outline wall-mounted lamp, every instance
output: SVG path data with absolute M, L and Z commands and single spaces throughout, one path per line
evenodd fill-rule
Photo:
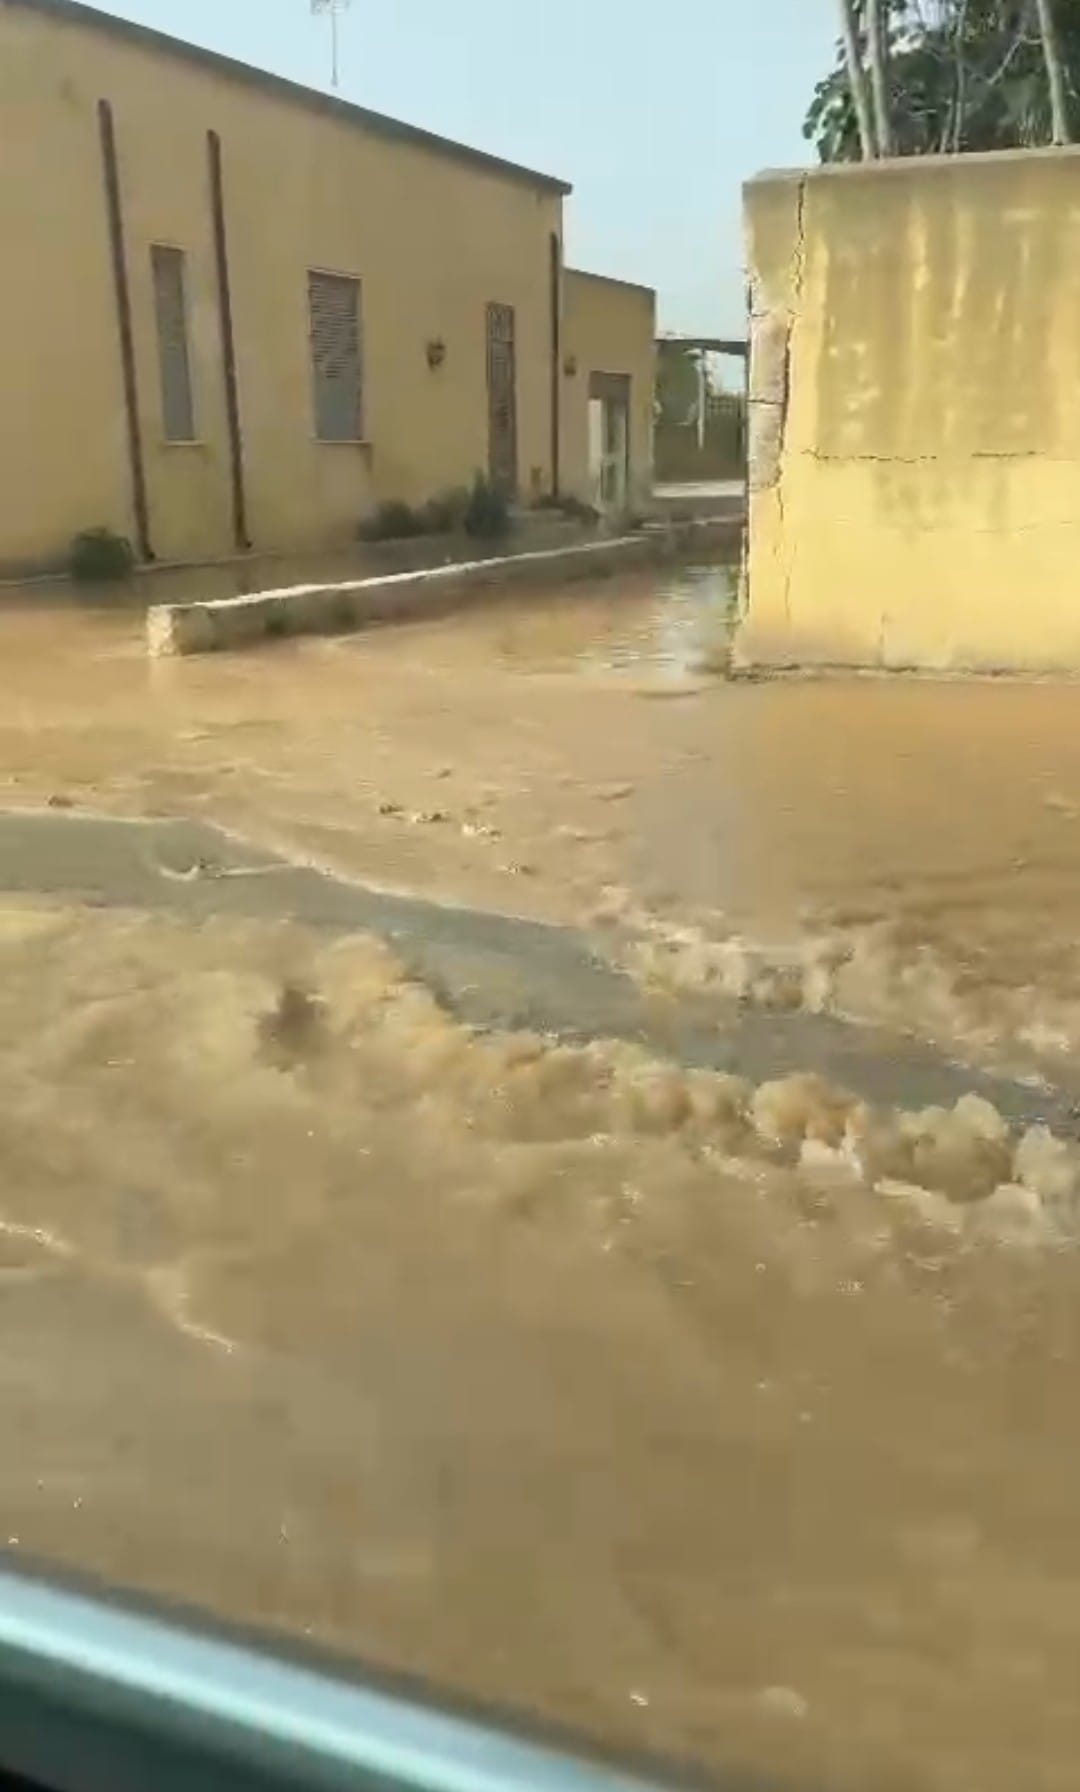
M 578 369 L 577 357 L 572 354 L 568 354 L 565 359 L 563 365 L 564 376 L 568 378 L 572 378 L 576 376 Z
M 446 344 L 442 338 L 433 338 L 426 343 L 426 357 L 429 368 L 434 370 L 442 366 L 446 357 Z

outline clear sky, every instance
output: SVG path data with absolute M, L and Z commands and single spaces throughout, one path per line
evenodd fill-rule
M 570 263 L 658 287 L 661 327 L 702 334 L 742 328 L 740 184 L 759 168 L 798 164 L 809 154 L 800 125 L 815 81 L 833 59 L 835 0 L 523 0 L 353 0 L 342 27 L 342 96 L 564 178 L 575 185 L 567 216 L 567 255 Z M 104 9 L 317 87 L 330 85 L 328 26 L 311 18 L 309 0 L 95 0 Z

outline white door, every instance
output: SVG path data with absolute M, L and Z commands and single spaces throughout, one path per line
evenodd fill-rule
M 590 485 L 593 505 L 602 513 L 617 513 L 625 510 L 627 501 L 628 447 L 628 407 L 621 398 L 593 397 L 589 401 L 588 420 Z
M 603 423 L 604 443 L 602 482 L 603 509 L 618 513 L 626 510 L 627 496 L 628 445 L 628 412 L 625 401 L 607 398 L 603 401 L 604 419 Z
M 604 399 L 591 396 L 588 405 L 588 451 L 589 485 L 591 502 L 598 511 L 603 510 L 604 456 Z

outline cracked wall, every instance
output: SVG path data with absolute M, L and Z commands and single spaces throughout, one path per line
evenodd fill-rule
M 1080 401 L 1080 227 L 1080 151 L 1070 150 L 904 162 L 760 177 L 745 190 L 751 309 L 750 478 L 746 611 L 738 655 L 749 664 L 1072 670 L 1080 667 Z
M 775 187 L 751 219 L 752 247 L 749 287 L 750 327 L 750 358 L 748 404 L 748 480 L 751 494 L 775 489 L 779 482 L 789 398 L 791 335 L 801 290 L 803 255 L 803 182 L 794 180 Z

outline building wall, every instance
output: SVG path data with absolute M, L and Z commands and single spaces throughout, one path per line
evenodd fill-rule
M 564 307 L 562 337 L 561 450 L 561 486 L 564 492 L 592 502 L 588 444 L 589 377 L 591 373 L 626 374 L 631 379 L 630 458 L 630 498 L 633 505 L 648 503 L 652 489 L 652 449 L 655 379 L 655 293 L 650 289 L 567 268 L 564 278 Z M 571 375 L 566 372 L 568 363 L 577 367 Z
M 562 231 L 559 191 L 377 133 L 64 15 L 0 0 L 0 233 L 6 249 L 0 292 L 0 440 L 4 485 L 0 516 L 0 566 L 56 561 L 78 529 L 101 524 L 134 533 L 97 108 L 103 97 L 114 107 L 153 549 L 160 560 L 235 552 L 207 144 L 212 129 L 222 145 L 250 536 L 260 550 L 326 546 L 349 539 L 362 512 L 381 497 L 419 498 L 467 479 L 487 462 L 486 305 L 491 300 L 515 306 L 517 338 L 518 459 L 522 489 L 547 490 L 551 476 L 551 233 Z M 307 305 L 309 267 L 362 278 L 366 444 L 326 444 L 314 440 Z M 150 261 L 154 241 L 186 250 L 198 444 L 169 446 L 163 441 Z M 425 344 L 435 337 L 446 343 L 445 363 L 431 370 Z
M 926 160 L 762 178 L 747 188 L 746 203 L 753 296 L 750 435 L 751 483 L 746 615 L 738 650 L 748 662 L 939 668 L 1077 668 L 1080 659 L 1080 152 L 1055 151 Z

